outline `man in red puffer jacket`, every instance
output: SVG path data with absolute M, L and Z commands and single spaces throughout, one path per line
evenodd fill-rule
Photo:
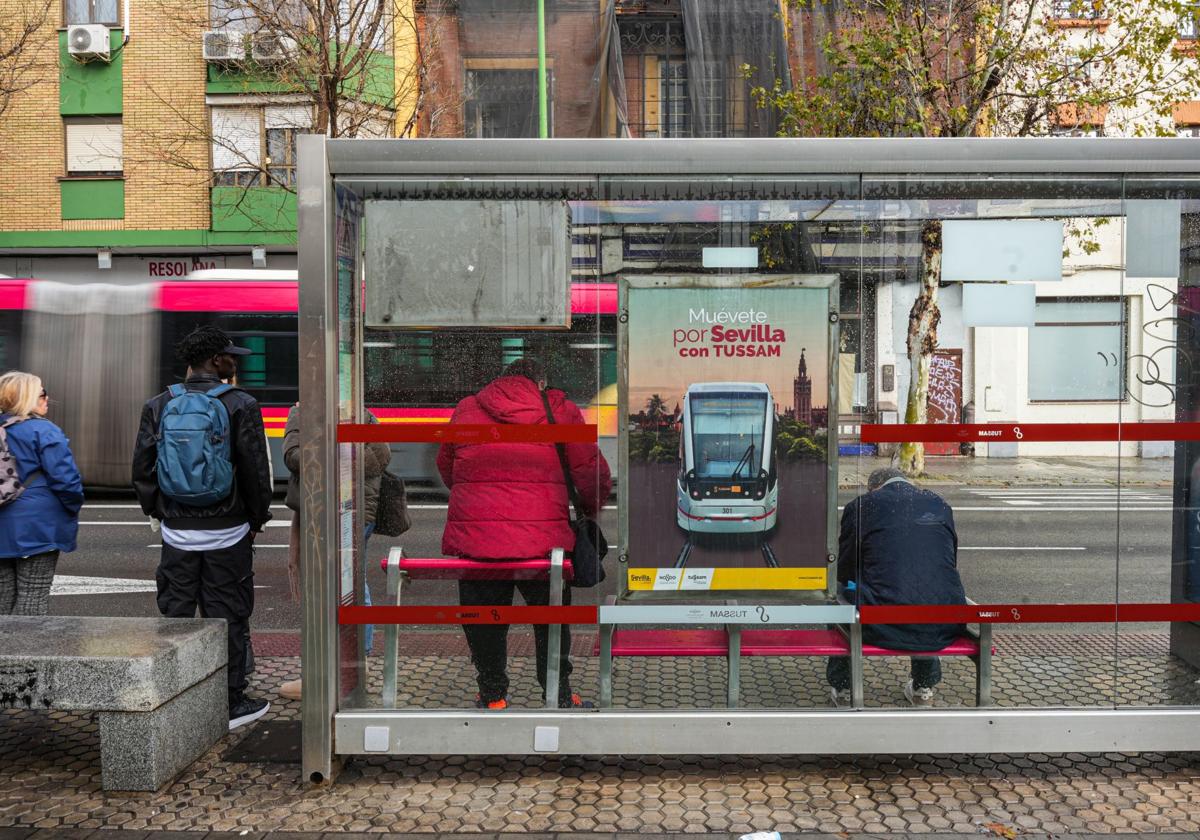
M 440 447 L 436 465 L 451 494 L 442 545 L 443 554 L 479 560 L 545 559 L 556 546 L 570 552 L 574 546 L 567 486 L 554 444 L 490 443 L 478 445 L 445 444 Z M 536 361 L 525 357 L 510 364 L 503 375 L 457 405 L 450 423 L 539 425 L 548 423 L 542 392 L 548 398 L 556 424 L 583 424 L 581 410 L 559 390 L 546 388 L 544 371 Z M 503 709 L 507 707 L 507 625 L 463 625 L 463 629 L 476 667 L 480 708 Z M 572 478 L 588 516 L 597 515 L 611 489 L 610 468 L 595 444 L 566 444 L 566 454 Z M 511 605 L 516 588 L 529 606 L 549 604 L 549 585 L 547 581 L 464 580 L 459 583 L 461 605 Z M 570 691 L 570 628 L 563 626 L 560 652 L 560 707 L 582 706 L 581 699 Z M 547 626 L 534 625 L 538 679 L 544 690 L 547 658 Z M 570 588 L 565 589 L 564 604 L 570 604 Z

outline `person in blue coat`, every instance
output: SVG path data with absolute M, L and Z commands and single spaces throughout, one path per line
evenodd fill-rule
M 867 480 L 868 492 L 849 502 L 844 509 L 839 538 L 837 580 L 844 598 L 858 605 L 964 605 L 967 600 L 957 567 L 958 540 L 951 507 L 937 494 L 916 486 L 896 468 L 884 468 L 873 471 Z M 963 624 L 913 624 L 905 625 L 866 625 L 863 629 L 863 642 L 886 648 L 924 653 L 938 651 L 956 641 L 966 630 Z M 904 687 L 905 697 L 915 706 L 931 706 L 934 699 L 934 687 L 942 680 L 939 658 L 927 655 L 911 657 L 911 678 Z M 835 706 L 850 703 L 850 667 L 847 657 L 833 657 L 828 661 L 827 676 Z
M 48 408 L 48 397 L 40 378 L 29 373 L 11 371 L 0 376 L 0 425 L 5 428 L 8 450 L 16 461 L 18 476 L 25 489 L 16 499 L 0 507 L 0 614 L 43 615 L 47 613 L 51 585 L 60 552 L 72 552 L 76 547 L 79 511 L 84 499 L 81 478 L 66 437 L 60 428 L 45 418 Z

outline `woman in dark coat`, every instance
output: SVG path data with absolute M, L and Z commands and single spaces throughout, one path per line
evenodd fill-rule
M 0 507 L 0 614 L 45 615 L 59 553 L 76 549 L 78 514 L 83 502 L 82 482 L 65 434 L 53 423 L 44 419 L 48 409 L 48 398 L 39 377 L 19 371 L 11 371 L 0 376 L 0 425 L 6 434 L 7 448 L 16 462 L 17 475 L 25 490 L 13 501 Z

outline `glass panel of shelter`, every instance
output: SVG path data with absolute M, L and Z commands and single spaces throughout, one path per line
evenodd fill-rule
M 868 493 L 857 505 L 858 591 L 867 643 L 886 648 L 937 650 L 948 644 L 970 655 L 941 655 L 940 675 L 928 658 L 868 654 L 865 658 L 866 705 L 900 706 L 930 702 L 938 706 L 1107 706 L 1114 702 L 1118 489 L 1121 455 L 1115 435 L 1125 401 L 1129 320 L 1121 269 L 1120 179 L 952 178 L 866 178 L 863 188 L 870 222 L 862 254 L 880 272 L 875 287 L 880 398 L 866 418 L 880 424 L 921 421 L 932 425 L 919 434 L 884 434 L 867 458 L 875 469 L 896 465 L 907 478 Z M 897 603 L 960 604 L 964 597 L 983 605 L 990 624 L 958 626 L 963 615 L 934 606 L 909 617 L 920 625 L 873 625 L 883 617 L 871 605 Z M 927 385 L 911 389 L 912 369 L 928 359 Z M 937 315 L 921 321 L 935 294 Z M 922 443 L 924 465 L 915 464 L 915 443 Z M 1087 440 L 1104 423 L 1108 439 Z M 953 426 L 955 434 L 939 434 L 936 425 Z M 1109 605 L 1076 612 L 1072 605 Z M 987 658 L 989 629 L 996 652 Z
M 1166 386 L 1144 369 L 1149 341 L 1136 337 L 1170 312 L 1183 358 L 1184 293 L 1159 313 L 1147 283 L 1123 277 L 1125 221 L 1118 183 L 1025 179 L 868 180 L 863 201 L 854 178 L 712 186 L 611 179 L 600 192 L 564 188 L 571 211 L 572 281 L 577 287 L 570 329 L 412 329 L 378 326 L 363 331 L 364 402 L 385 425 L 446 420 L 457 402 L 483 387 L 519 356 L 544 359 L 548 378 L 598 426 L 599 447 L 614 470 L 622 511 L 609 499 L 599 518 L 613 545 L 604 586 L 573 592 L 575 603 L 739 608 L 812 606 L 836 600 L 837 563 L 825 564 L 826 586 L 788 591 L 715 587 L 719 553 L 739 553 L 738 566 L 757 573 L 790 563 L 794 543 L 754 537 L 705 534 L 686 514 L 716 522 L 724 512 L 702 510 L 706 497 L 730 503 L 774 472 L 780 512 L 788 470 L 812 468 L 837 452 L 837 519 L 897 449 L 870 430 L 903 421 L 909 398 L 908 324 L 921 276 L 923 232 L 939 221 L 942 237 L 938 341 L 932 356 L 927 422 L 964 425 L 968 439 L 927 441 L 925 475 L 914 483 L 950 504 L 957 532 L 957 564 L 966 597 L 1008 611 L 994 631 L 990 701 L 999 706 L 1092 706 L 1191 702 L 1180 647 L 1193 625 L 1139 624 L 1118 636 L 1107 612 L 1063 608 L 1133 601 L 1186 603 L 1188 471 L 1175 463 L 1172 596 L 1161 592 L 1166 553 L 1138 542 L 1165 529 L 1146 522 L 1162 492 L 1136 483 L 1137 461 L 1121 480 L 1121 459 L 1153 454 L 1143 443 L 1081 440 L 1077 430 L 1134 421 L 1131 399 L 1147 401 L 1146 388 Z M 647 618 L 620 631 L 721 631 L 692 641 L 726 649 L 705 657 L 676 655 L 669 634 L 644 638 L 663 649 L 647 658 L 616 656 L 609 700 L 614 708 L 702 708 L 728 706 L 730 636 L 749 653 L 738 660 L 736 702 L 745 707 L 827 707 L 831 701 L 824 657 L 794 651 L 816 637 L 753 637 L 737 622 L 674 624 Z M 662 354 L 634 331 L 656 329 L 637 309 L 639 295 L 676 295 L 682 318 L 748 312 L 744 343 L 770 344 L 772 331 L 805 307 L 795 300 L 774 313 L 736 280 L 832 274 L 835 343 L 805 340 L 787 375 L 767 386 L 761 399 L 740 379 L 715 371 L 724 390 L 691 394 L 708 374 L 652 382 L 689 342 L 687 331 L 715 324 L 669 325 Z M 452 624 L 401 627 L 398 708 L 474 707 L 477 689 L 462 629 Z M 401 538 L 371 540 L 362 566 L 376 604 L 386 603 L 388 584 L 379 560 L 395 544 L 412 557 L 442 557 L 448 498 L 430 443 L 393 443 L 392 465 L 408 480 L 414 527 Z M 907 657 L 868 655 L 864 667 L 865 706 L 904 705 Z M 528 625 L 510 632 L 511 703 L 541 706 Z M 974 661 L 965 656 L 944 656 L 935 705 L 971 707 L 979 700 Z M 575 627 L 573 688 L 593 703 L 602 700 L 596 627 Z M 407 581 L 404 604 L 455 605 L 459 594 L 453 581 Z M 367 659 L 365 702 L 378 703 L 382 688 L 381 630 Z M 389 196 L 409 200 L 475 199 L 444 182 Z M 873 555 L 861 528 L 847 579 L 870 584 L 863 561 Z M 647 529 L 633 497 L 639 493 L 672 522 Z M 695 589 L 664 591 L 671 571 L 702 572 Z M 827 631 L 829 622 L 770 622 L 769 632 Z M 1184 418 L 1189 380 L 1180 367 L 1177 410 Z M 1042 238 L 1048 222 L 1059 231 L 1055 260 Z M 621 469 L 665 475 L 652 485 Z M 741 356 L 743 371 L 759 365 L 758 357 Z M 1189 443 L 1168 443 L 1186 461 Z M 862 591 L 842 594 L 868 607 Z M 1185 243 L 1191 216 L 1180 210 Z M 773 643 L 796 654 L 771 656 Z M 633 576 L 652 568 L 649 586 Z
M 384 622 L 377 624 L 365 671 L 367 690 L 355 702 L 402 709 L 473 708 L 503 699 L 514 708 L 538 708 L 547 705 L 537 674 L 534 633 L 529 625 L 463 624 L 464 616 L 490 615 L 494 608 L 549 600 L 548 563 L 536 570 L 489 569 L 488 579 L 462 564 L 439 570 L 419 561 L 442 559 L 513 560 L 551 553 L 540 517 L 566 510 L 567 497 L 557 452 L 545 444 L 492 443 L 440 445 L 429 441 L 429 428 L 452 430 L 455 424 L 544 425 L 544 408 L 528 367 L 518 383 L 504 376 L 523 361 L 538 363 L 557 422 L 596 426 L 597 445 L 568 444 L 572 473 L 582 497 L 599 502 L 598 521 L 615 542 L 615 510 L 601 487 L 601 469 L 580 466 L 592 448 L 616 469 L 615 437 L 616 343 L 614 294 L 596 278 L 598 242 L 587 212 L 588 181 L 464 181 L 448 179 L 388 183 L 385 189 L 367 189 L 365 316 L 362 347 L 363 401 L 380 425 L 391 430 L 391 469 L 405 479 L 412 527 L 399 537 L 372 536 L 363 558 L 373 605 L 447 607 L 435 616 L 405 614 L 393 641 Z M 477 271 L 491 284 L 515 271 L 562 270 L 557 292 L 571 299 L 562 312 L 570 321 L 528 322 L 528 312 L 547 302 L 535 296 L 522 305 L 522 326 L 472 325 L 470 316 L 443 328 L 427 321 L 405 322 L 411 310 L 399 305 L 392 321 L 374 296 L 381 287 L 425 274 L 433 264 L 438 273 L 426 292 L 437 299 L 440 285 Z M 508 230 L 509 241 L 492 248 L 479 225 L 481 207 L 502 216 L 519 202 L 524 204 L 507 222 L 539 203 L 563 222 L 555 262 L 525 264 L 533 240 Z M 592 700 L 598 671 L 590 657 L 595 627 L 584 624 L 562 629 L 564 650 L 573 649 L 573 677 L 564 663 L 559 677 L 562 696 Z M 387 236 L 387 223 L 372 224 L 372 214 L 394 211 L 401 204 L 413 218 L 425 217 L 425 234 L 396 247 L 405 261 L 380 270 L 369 240 Z M 564 588 L 566 603 L 596 605 L 604 590 Z M 462 317 L 463 301 L 443 300 L 443 315 Z M 403 551 L 403 578 L 387 569 L 388 556 L 397 557 Z M 473 666 L 472 653 L 487 665 L 482 673 Z M 451 239 L 461 244 L 456 253 L 445 246 Z M 365 604 L 365 589 L 354 603 Z
M 1126 440 L 1120 487 L 1119 622 L 1116 703 L 1128 706 L 1191 706 L 1199 700 L 1196 613 L 1172 615 L 1167 604 L 1187 609 L 1200 599 L 1198 554 L 1197 499 L 1200 453 L 1188 426 L 1197 420 L 1196 364 L 1200 303 L 1194 288 L 1200 282 L 1193 250 L 1200 234 L 1196 219 L 1200 204 L 1200 184 L 1193 178 L 1125 177 L 1125 295 L 1129 313 L 1128 378 L 1122 430 Z M 1150 435 L 1148 423 L 1171 423 Z
M 849 626 L 831 626 L 829 613 L 803 612 L 832 605 L 828 557 L 833 550 L 836 444 L 830 436 L 832 369 L 841 300 L 856 317 L 861 293 L 854 259 L 840 272 L 822 263 L 829 249 L 816 232 L 842 223 L 856 237 L 858 182 L 854 177 L 695 180 L 604 178 L 600 205 L 601 280 L 616 282 L 620 290 L 622 465 L 619 502 L 621 518 L 617 603 L 599 632 L 612 638 L 611 682 L 601 695 L 614 708 L 826 708 L 825 653 L 848 646 Z

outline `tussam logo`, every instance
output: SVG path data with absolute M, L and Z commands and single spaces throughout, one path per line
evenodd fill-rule
M 690 582 L 698 582 L 700 583 L 707 582 L 709 578 L 706 573 L 692 573 L 687 576 L 687 580 Z

